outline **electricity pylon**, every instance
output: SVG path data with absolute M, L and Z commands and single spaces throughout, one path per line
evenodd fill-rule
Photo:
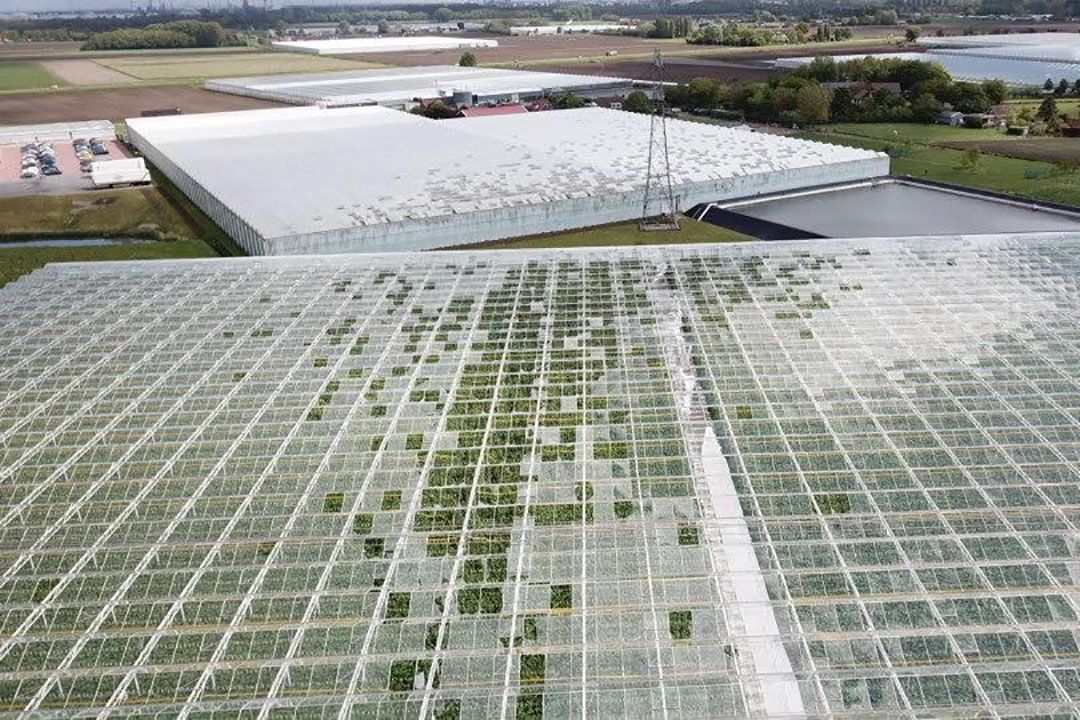
M 654 110 L 651 116 L 648 155 L 648 165 L 642 212 L 639 228 L 643 231 L 679 230 L 678 209 L 672 185 L 667 136 L 667 107 L 664 97 L 664 87 L 662 81 L 664 75 L 663 60 L 660 50 L 655 50 L 653 62 L 652 91 Z

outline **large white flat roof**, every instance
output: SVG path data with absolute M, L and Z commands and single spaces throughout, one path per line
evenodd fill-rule
M 274 49 L 286 51 L 316 54 L 350 54 L 411 51 L 424 50 L 440 50 L 464 48 L 498 47 L 498 42 L 494 40 L 459 37 L 429 36 L 405 36 L 401 37 L 379 37 L 286 41 L 278 41 L 271 43 Z
M 386 68 L 299 75 L 276 75 L 233 78 L 208 81 L 205 88 L 216 91 L 257 97 L 295 104 L 403 104 L 418 98 L 423 99 L 452 96 L 455 91 L 466 91 L 480 98 L 505 96 L 511 94 L 533 94 L 559 90 L 579 90 L 634 83 L 631 79 L 505 69 L 438 65 L 434 66 Z
M 1080 34 L 1061 32 L 1042 32 L 1036 33 L 963 35 L 937 37 L 927 36 L 918 38 L 917 43 L 921 45 L 936 47 L 994 47 L 1036 45 L 1080 46 Z
M 390 222 L 638 191 L 645 187 L 650 120 L 649 116 L 597 108 L 439 121 L 379 107 L 330 108 L 306 107 L 128 120 L 129 127 L 264 237 L 272 238 Z M 705 124 L 670 121 L 669 138 L 672 175 L 675 185 L 771 173 L 882 156 L 876 152 Z

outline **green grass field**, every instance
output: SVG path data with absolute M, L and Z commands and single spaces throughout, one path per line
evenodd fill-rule
M 1014 136 L 1008 136 L 998 129 L 973 129 L 940 125 L 927 125 L 911 123 L 870 123 L 866 124 L 848 123 L 839 123 L 826 126 L 829 132 L 848 134 L 894 142 L 909 142 L 932 144 L 941 141 L 1005 139 Z
M 217 251 L 201 238 L 203 234 L 199 226 L 170 202 L 155 187 L 106 191 L 68 196 L 35 196 L 0 199 L 0 234 L 6 239 L 58 237 L 139 237 L 153 240 L 94 247 L 6 247 L 0 240 L 0 286 L 50 262 L 76 261 L 209 257 L 218 255 Z
M 878 150 L 889 150 L 892 155 L 891 173 L 906 175 L 1080 206 L 1080 173 L 1064 170 L 1051 163 L 1005 157 L 983 153 L 974 167 L 967 167 L 964 162 L 965 151 L 931 144 L 957 140 L 956 133 L 974 133 L 963 137 L 973 140 L 987 138 L 979 133 L 991 132 L 996 139 L 1010 138 L 997 131 L 969 131 L 964 129 L 902 124 L 827 125 L 799 135 L 807 139 Z
M 0 62 L 0 92 L 42 89 L 64 84 L 60 79 L 56 77 L 39 64 L 31 62 Z
M 56 196 L 42 195 L 0 198 L 0 237 L 8 238 L 77 235 L 116 236 L 146 236 L 156 233 L 177 237 L 197 237 L 199 228 L 162 196 L 155 187 Z
M 172 56 L 164 55 L 113 57 L 96 60 L 99 64 L 146 82 L 285 73 L 319 72 L 373 68 L 379 65 L 325 57 L 283 53 L 265 52 L 210 56 Z
M 217 254 L 204 241 L 193 239 L 124 243 L 115 245 L 87 247 L 23 247 L 5 248 L 0 242 L 0 286 L 49 263 L 149 259 L 164 259 L 213 257 Z
M 754 239 L 727 229 L 683 217 L 680 221 L 680 231 L 641 232 L 636 222 L 619 223 L 563 233 L 557 233 L 471 245 L 467 248 L 500 249 L 527 249 L 638 245 L 737 242 Z

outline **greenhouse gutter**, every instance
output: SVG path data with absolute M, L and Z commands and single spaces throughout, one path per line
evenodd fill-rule
M 762 692 L 765 713 L 768 717 L 791 718 L 805 718 L 806 714 L 797 680 L 790 662 L 773 609 L 729 468 L 712 427 L 708 425 L 701 446 L 701 460 L 712 506 L 718 520 L 720 544 L 712 544 L 712 551 L 723 556 L 716 566 L 728 569 L 728 585 L 734 589 L 736 611 L 743 622 L 752 657 L 753 667 Z

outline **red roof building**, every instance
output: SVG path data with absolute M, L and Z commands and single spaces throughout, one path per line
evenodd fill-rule
M 523 104 L 505 104 L 493 106 L 462 107 L 460 110 L 460 117 L 481 117 L 520 114 L 529 112 Z

